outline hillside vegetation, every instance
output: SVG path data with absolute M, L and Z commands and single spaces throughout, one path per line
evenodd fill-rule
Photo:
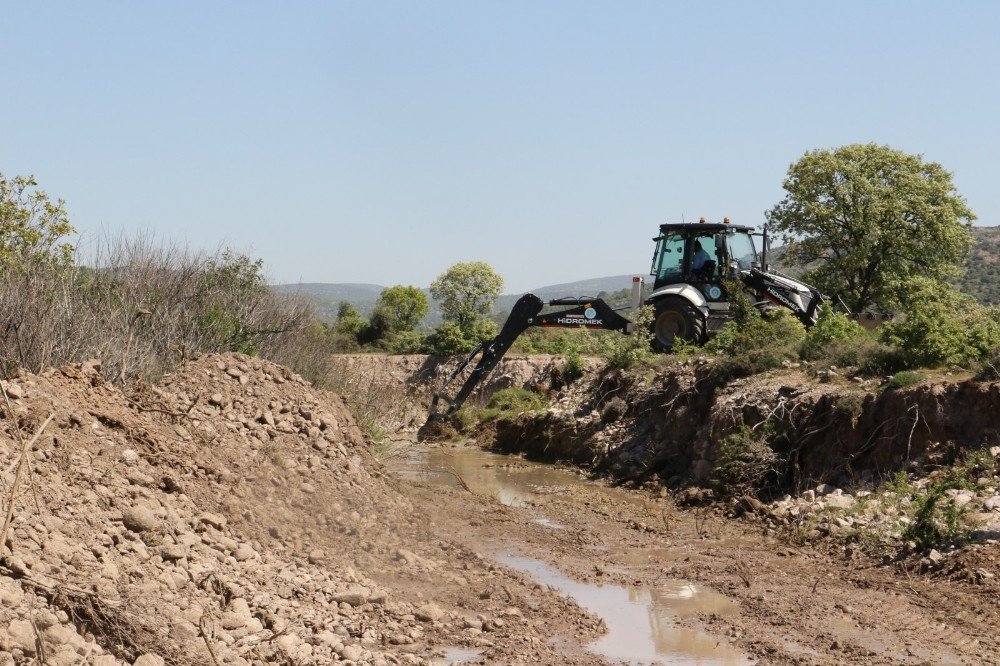
M 1000 226 L 974 227 L 970 230 L 973 242 L 968 259 L 962 265 L 966 271 L 954 281 L 960 291 L 971 296 L 984 305 L 1000 305 Z M 805 264 L 790 256 L 786 247 L 780 246 L 772 249 L 768 262 L 779 271 L 798 277 L 808 270 L 815 267 L 815 263 Z
M 959 281 L 959 286 L 962 291 L 972 296 L 982 303 L 992 305 L 1000 305 L 1000 227 L 976 227 L 972 229 L 974 244 L 966 265 L 966 271 Z

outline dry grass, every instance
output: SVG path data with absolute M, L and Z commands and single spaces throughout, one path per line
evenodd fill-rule
M 21 367 L 37 373 L 47 367 L 93 358 L 102 359 L 105 377 L 128 384 L 138 378 L 154 380 L 197 352 L 241 351 L 282 360 L 303 355 L 293 349 L 307 333 L 312 321 L 312 309 L 293 297 L 278 296 L 265 286 L 259 263 L 227 252 L 193 252 L 176 245 L 159 244 L 146 237 L 102 239 L 75 266 L 35 260 L 0 264 L 0 365 L 10 373 Z
M 400 431 L 409 424 L 414 400 L 404 382 L 394 380 L 388 375 L 389 369 L 380 370 L 377 363 L 365 364 L 353 363 L 349 357 L 336 357 L 329 354 L 325 361 L 325 368 L 322 375 L 313 379 L 315 383 L 342 396 L 366 433 L 375 441 L 381 441 L 387 434 Z

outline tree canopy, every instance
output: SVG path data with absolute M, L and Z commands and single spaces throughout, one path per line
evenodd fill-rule
M 52 201 L 44 191 L 36 189 L 37 183 L 33 176 L 17 176 L 9 178 L 0 172 L 0 263 L 8 263 L 14 260 L 52 260 L 64 263 L 71 262 L 74 247 L 61 239 L 76 232 L 68 220 L 64 202 L 60 200 Z
M 431 284 L 430 291 L 434 299 L 439 302 L 444 319 L 455 323 L 466 333 L 470 333 L 480 319 L 491 312 L 494 302 L 503 289 L 503 279 L 491 266 L 484 262 L 463 262 L 452 266 Z
M 952 174 L 936 163 L 889 147 L 872 144 L 852 144 L 832 150 L 811 150 L 790 167 L 783 185 L 787 195 L 767 215 L 769 223 L 789 245 L 789 251 L 799 262 L 821 262 L 804 277 L 828 295 L 839 295 L 854 311 L 876 306 L 888 308 L 898 306 L 913 278 L 922 277 L 943 281 L 958 274 L 972 244 L 969 229 L 975 217 L 952 182 Z
M 387 330 L 396 333 L 407 331 L 412 331 L 427 314 L 429 310 L 429 303 L 426 294 L 419 288 L 412 286 L 397 285 L 386 289 L 381 292 L 376 302 L 372 318 L 381 320 Z

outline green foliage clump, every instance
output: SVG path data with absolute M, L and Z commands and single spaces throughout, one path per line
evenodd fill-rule
M 432 297 L 439 302 L 444 320 L 440 326 L 427 337 L 424 350 L 433 355 L 448 355 L 470 351 L 477 344 L 493 339 L 497 334 L 497 324 L 485 318 L 492 310 L 494 302 L 502 290 L 503 279 L 485 262 L 467 262 L 455 264 L 433 282 L 430 289 Z
M 220 256 L 209 260 L 200 276 L 198 288 L 199 304 L 195 320 L 208 348 L 220 351 L 233 351 L 256 356 L 260 351 L 261 332 L 253 323 L 244 305 L 260 302 L 269 293 L 263 271 L 263 262 L 226 249 Z
M 975 377 L 978 381 L 996 381 L 1000 380 L 1000 347 L 996 347 L 987 354 L 980 362 Z
M 491 340 L 498 334 L 495 323 L 489 320 L 479 320 L 470 324 L 467 330 L 463 330 L 456 322 L 444 321 L 424 339 L 422 350 L 430 355 L 445 356 L 470 352 L 477 344 Z
M 653 332 L 652 327 L 655 317 L 655 309 L 651 306 L 643 306 L 639 311 L 634 320 L 634 331 L 628 335 L 615 334 L 599 336 L 597 353 L 605 360 L 608 368 L 617 369 L 628 369 L 651 358 L 653 354 L 652 349 Z
M 357 338 L 367 325 L 367 323 L 357 309 L 350 302 L 344 301 L 339 304 L 335 326 L 335 330 L 339 333 Z
M 544 409 L 546 404 L 544 396 L 524 388 L 518 387 L 510 387 L 496 392 L 490 399 L 485 409 L 480 411 L 477 415 L 480 420 L 487 420 L 505 417 L 512 417 L 523 412 L 532 412 Z
M 997 471 L 997 461 L 985 449 L 976 449 L 965 453 L 951 465 L 932 472 L 924 484 L 910 481 L 905 471 L 899 470 L 885 483 L 879 504 L 882 509 L 891 507 L 902 512 L 908 520 L 898 538 L 914 542 L 918 549 L 925 550 L 965 541 L 975 524 L 972 505 L 960 505 L 952 496 L 952 490 L 974 490 L 978 478 L 993 476 Z M 867 532 L 868 538 L 875 538 L 883 552 L 888 544 L 885 539 L 878 539 L 874 532 Z
M 897 389 L 912 386 L 926 380 L 927 378 L 926 374 L 918 371 L 901 371 L 894 374 L 888 383 L 887 389 Z
M 421 353 L 426 347 L 426 335 L 416 331 L 400 331 L 402 332 L 393 333 L 384 338 L 379 345 L 389 354 L 412 354 Z
M 1000 326 L 992 310 L 978 305 L 971 297 L 960 293 L 949 286 L 924 279 L 915 279 L 909 286 L 903 317 L 883 326 L 880 332 L 882 340 L 899 350 L 901 362 L 908 368 L 935 367 L 952 364 L 968 367 L 1000 344 Z
M 714 471 L 714 479 L 722 492 L 732 497 L 747 494 L 758 495 L 778 482 L 781 473 L 782 459 L 773 449 L 771 441 L 774 436 L 773 426 L 768 421 L 756 429 L 749 426 L 743 425 L 735 432 L 724 438 L 720 444 L 716 457 Z
M 790 253 L 803 263 L 819 263 L 803 277 L 825 293 L 839 294 L 853 311 L 862 311 L 876 304 L 886 309 L 897 306 L 900 286 L 922 276 L 940 284 L 957 275 L 972 243 L 969 231 L 975 216 L 952 183 L 952 174 L 936 163 L 924 161 L 922 157 L 872 143 L 848 145 L 832 150 L 811 150 L 790 167 L 783 185 L 788 194 L 767 215 L 772 228 L 785 237 Z
M 62 239 L 76 232 L 68 220 L 64 200 L 53 201 L 46 192 L 37 189 L 37 183 L 33 176 L 23 176 L 7 177 L 0 171 L 0 264 L 29 264 L 37 262 L 59 265 L 70 265 L 75 247 Z
M 446 356 L 470 351 L 474 344 L 468 341 L 458 324 L 449 321 L 445 321 L 426 337 L 424 348 L 427 353 L 438 356 Z
M 527 354 L 566 355 L 575 350 L 581 354 L 596 355 L 599 347 L 598 338 L 602 337 L 606 332 L 599 331 L 595 332 L 584 329 L 566 329 L 544 328 L 530 328 L 517 338 L 511 348 L 511 352 Z M 609 332 L 615 335 L 621 335 L 616 332 Z
M 834 344 L 854 347 L 870 340 L 871 336 L 868 331 L 842 313 L 836 312 L 829 304 L 825 304 L 820 307 L 816 324 L 807 331 L 802 347 L 801 354 L 803 358 L 813 360 L 821 358 L 828 349 Z
M 493 321 L 486 319 L 481 319 L 469 324 L 466 328 L 462 329 L 465 336 L 472 346 L 481 342 L 489 341 L 496 337 L 498 333 L 497 325 Z
M 567 383 L 571 383 L 583 377 L 586 368 L 586 364 L 580 353 L 579 349 L 575 348 L 571 348 L 565 355 L 563 364 L 561 368 L 562 377 Z
M 727 379 L 754 374 L 778 367 L 786 360 L 797 358 L 806 335 L 805 329 L 797 319 L 786 310 L 770 310 L 762 314 L 751 306 L 728 323 L 705 346 L 706 351 L 719 355 L 711 370 L 719 379 Z
M 840 396 L 837 400 L 836 405 L 839 410 L 848 414 L 853 419 L 857 419 L 863 413 L 864 403 L 863 394 L 855 393 L 850 393 Z
M 381 292 L 375 304 L 372 316 L 373 323 L 378 318 L 380 328 L 393 333 L 412 332 L 417 325 L 427 314 L 429 310 L 429 300 L 422 290 L 413 286 L 397 285 L 386 289 Z
M 956 463 L 942 472 L 934 482 L 922 491 L 911 485 L 904 485 L 901 490 L 909 492 L 915 507 L 911 522 L 904 531 L 903 539 L 915 541 L 920 549 L 928 549 L 963 539 L 968 531 L 968 506 L 958 507 L 947 494 L 949 490 L 970 490 L 976 487 L 976 479 L 981 476 L 991 476 L 997 472 L 997 461 L 986 451 L 981 449 L 968 452 Z
M 935 486 L 929 492 L 919 494 L 914 498 L 915 510 L 913 518 L 903 532 L 902 536 L 905 541 L 914 541 L 920 549 L 929 549 L 955 540 L 964 531 L 963 510 L 949 501 L 943 487 Z
M 503 279 L 490 265 L 483 262 L 466 262 L 453 265 L 431 284 L 430 291 L 433 298 L 438 301 L 445 320 L 456 324 L 467 334 L 471 334 L 473 325 L 492 311 L 493 305 L 503 288 Z

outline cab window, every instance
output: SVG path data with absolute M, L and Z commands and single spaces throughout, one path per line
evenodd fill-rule
M 673 280 L 680 281 L 683 276 L 683 264 L 685 240 L 681 234 L 667 234 L 659 238 L 651 273 L 660 282 Z
M 749 270 L 757 259 L 755 246 L 750 235 L 745 233 L 735 233 L 727 236 L 727 246 L 730 260 L 737 262 L 740 270 Z

